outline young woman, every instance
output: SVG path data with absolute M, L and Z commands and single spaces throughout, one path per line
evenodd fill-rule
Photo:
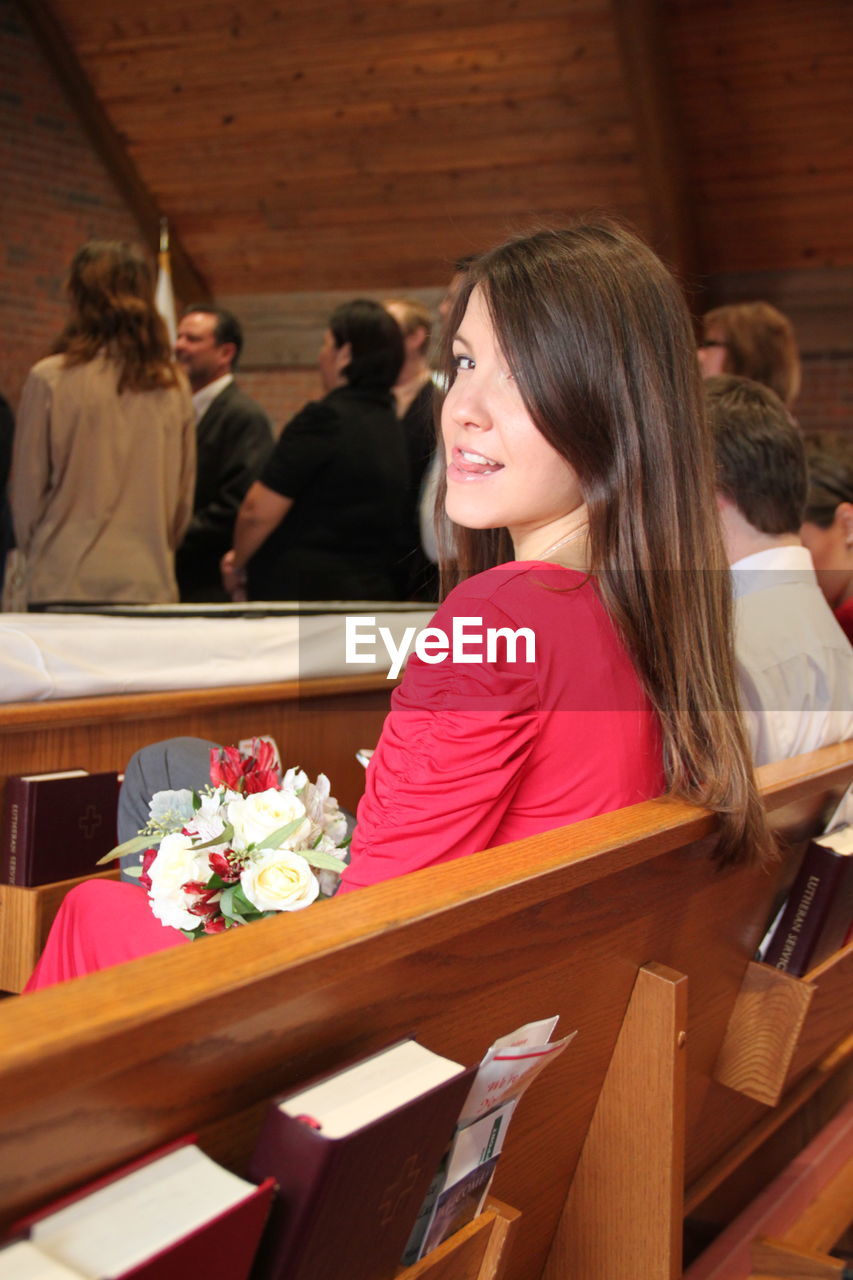
M 147 262 L 137 250 L 123 243 L 92 241 L 79 250 L 72 263 L 68 286 L 71 315 L 52 355 L 36 364 L 27 378 L 18 415 L 10 496 L 17 546 L 26 556 L 26 587 L 29 606 L 68 602 L 170 602 L 178 599 L 173 556 L 191 517 L 195 476 L 195 422 L 188 388 L 172 359 L 166 328 L 154 305 L 153 278 Z
M 427 656 L 411 658 L 370 766 L 341 893 L 668 792 L 714 809 L 721 815 L 716 857 L 723 864 L 771 855 L 772 845 L 752 776 L 733 668 L 728 570 L 716 521 L 711 454 L 689 319 L 677 285 L 651 251 L 617 226 L 603 225 L 542 233 L 508 242 L 477 260 L 470 269 L 449 325 L 449 387 L 440 417 L 446 470 L 441 497 L 454 526 L 456 581 L 433 620 L 433 642 L 464 629 L 469 640 L 441 664 Z M 84 971 L 115 959 L 92 953 L 98 923 L 106 917 L 96 895 L 123 891 L 129 902 L 125 939 L 138 932 L 139 954 L 163 945 L 163 930 L 134 886 L 96 885 L 70 896 L 34 986 L 80 972 L 81 937 L 88 942 Z

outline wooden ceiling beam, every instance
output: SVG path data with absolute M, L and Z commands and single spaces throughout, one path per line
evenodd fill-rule
M 137 219 L 147 242 L 156 255 L 159 245 L 162 211 L 148 189 L 115 128 L 101 104 L 62 27 L 55 17 L 48 0 L 19 0 L 19 7 L 52 71 L 67 95 L 95 149 L 124 200 Z M 174 231 L 170 231 L 170 259 L 175 294 L 185 302 L 210 300 L 211 294 L 209 286 L 184 249 Z
M 611 0 L 620 58 L 637 142 L 638 160 L 647 193 L 651 233 L 655 247 L 678 273 L 694 305 L 699 305 L 702 268 L 695 208 L 691 199 L 686 170 L 685 146 L 679 125 L 681 117 L 665 35 L 662 0 Z

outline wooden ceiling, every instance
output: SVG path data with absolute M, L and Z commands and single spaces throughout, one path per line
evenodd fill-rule
M 844 0 L 423 0 L 153 0 L 136 7 L 109 0 L 50 0 L 49 9 L 155 206 L 167 214 L 189 257 L 217 294 L 425 286 L 446 281 L 449 261 L 498 239 L 510 229 L 594 209 L 614 210 L 656 240 L 695 242 L 687 267 L 704 273 L 853 263 L 853 5 Z

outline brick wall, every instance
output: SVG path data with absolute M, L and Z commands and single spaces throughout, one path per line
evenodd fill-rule
M 245 369 L 241 367 L 236 373 L 242 389 L 257 401 L 268 413 L 276 434 L 306 402 L 320 398 L 323 393 L 317 369 L 291 368 L 273 368 Z
M 0 211 L 0 328 L 4 337 L 0 354 L 0 389 L 15 407 L 28 368 L 46 353 L 65 320 L 64 279 L 72 254 L 83 242 L 93 237 L 139 241 L 140 229 L 93 150 L 72 107 L 53 78 L 16 5 L 7 0 L 0 0 Z
M 802 391 L 795 408 L 796 415 L 804 430 L 823 430 L 832 429 L 853 432 L 853 357 L 845 353 L 823 355 L 805 354 L 802 363 Z

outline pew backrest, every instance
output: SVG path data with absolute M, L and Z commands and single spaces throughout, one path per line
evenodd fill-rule
M 688 976 L 686 1129 L 688 1181 L 697 1179 L 721 1155 L 710 1139 L 707 1111 L 714 1065 L 741 982 L 774 898 L 778 875 L 746 866 L 721 871 L 711 862 L 715 823 L 710 814 L 664 798 L 375 886 L 294 916 L 280 917 L 0 1005 L 0 1213 L 4 1222 L 174 1136 L 197 1131 L 212 1154 L 241 1170 L 254 1139 L 263 1103 L 271 1096 L 410 1034 L 435 1051 L 465 1063 L 476 1061 L 494 1038 L 531 1019 L 560 1014 L 560 1031 L 578 1030 L 576 1040 L 533 1086 L 518 1109 L 498 1171 L 494 1193 L 523 1213 L 508 1273 L 514 1280 L 531 1280 L 542 1272 L 638 972 L 651 961 Z M 802 833 L 853 778 L 853 749 L 848 743 L 760 771 L 768 810 L 795 817 Z

